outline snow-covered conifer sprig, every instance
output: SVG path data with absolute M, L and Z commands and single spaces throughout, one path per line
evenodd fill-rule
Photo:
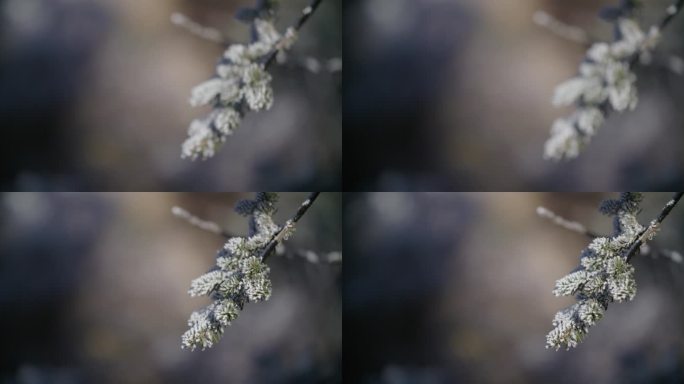
M 604 123 L 609 111 L 622 112 L 636 108 L 638 97 L 636 84 L 637 78 L 633 70 L 636 63 L 649 64 L 654 50 L 661 38 L 661 32 L 680 11 L 684 4 L 684 0 L 678 0 L 666 9 L 666 16 L 656 25 L 651 26 L 647 32 L 642 30 L 635 16 L 636 0 L 622 0 L 620 6 L 603 9 L 602 18 L 615 23 L 615 38 L 611 43 L 603 42 L 595 42 L 589 47 L 585 57 L 579 67 L 578 75 L 562 83 L 556 88 L 553 98 L 553 105 L 561 107 L 576 105 L 576 110 L 569 116 L 557 119 L 552 125 L 551 136 L 544 145 L 544 158 L 554 160 L 571 159 L 577 157 L 584 146 L 588 144 Z M 539 12 L 534 18 L 537 23 L 550 29 L 560 35 L 567 35 L 569 39 L 573 32 L 576 40 L 586 39 L 586 35 L 578 36 L 578 32 Z
M 237 318 L 245 304 L 269 300 L 272 290 L 272 284 L 269 276 L 270 270 L 265 261 L 281 242 L 286 240 L 294 233 L 295 225 L 318 197 L 318 192 L 312 193 L 300 207 L 294 216 L 281 227 L 273 221 L 279 194 L 270 192 L 259 192 L 253 200 L 242 200 L 236 206 L 234 211 L 249 218 L 249 236 L 230 236 L 223 247 L 217 254 L 216 266 L 208 272 L 192 281 L 188 292 L 192 297 L 209 296 L 214 301 L 208 306 L 192 314 L 188 322 L 189 330 L 182 335 L 181 341 L 182 347 L 194 350 L 198 348 L 204 349 L 212 347 L 222 336 L 226 327 Z M 216 234 L 227 234 L 212 223 L 201 220 L 191 215 L 187 211 L 174 207 L 173 213 L 200 228 Z
M 191 92 L 190 103 L 193 106 L 211 105 L 213 109 L 208 116 L 193 121 L 188 130 L 188 139 L 183 143 L 181 156 L 192 160 L 201 159 L 205 160 L 214 156 L 218 149 L 239 126 L 246 112 L 251 111 L 257 112 L 270 109 L 273 104 L 273 90 L 271 84 L 272 77 L 268 72 L 268 68 L 278 57 L 279 61 L 285 61 L 285 54 L 296 42 L 298 32 L 319 6 L 322 0 L 313 0 L 302 12 L 297 22 L 281 34 L 274 25 L 279 0 L 257 0 L 257 4 L 254 8 L 241 10 L 236 17 L 251 24 L 253 40 L 248 44 L 232 44 L 228 46 L 217 66 L 215 76 L 195 87 Z M 211 29 L 205 29 L 177 16 L 175 22 L 201 36 L 206 36 L 211 40 L 218 39 Z
M 546 347 L 555 349 L 576 347 L 584 338 L 591 327 L 599 321 L 610 303 L 632 300 L 636 293 L 636 281 L 634 277 L 634 268 L 629 262 L 637 250 L 648 241 L 652 240 L 664 219 L 681 198 L 683 193 L 676 193 L 663 209 L 660 215 L 645 227 L 639 223 L 636 216 L 640 211 L 640 204 L 643 198 L 641 193 L 626 192 L 621 194 L 619 199 L 606 201 L 601 204 L 600 211 L 614 218 L 614 233 L 610 236 L 600 236 L 596 237 L 582 226 L 572 225 L 565 225 L 567 221 L 543 211 L 537 210 L 540 216 L 550 219 L 563 227 L 588 236 L 592 238 L 591 243 L 582 252 L 580 258 L 580 267 L 557 281 L 553 293 L 557 296 L 576 296 L 577 303 L 557 313 L 553 321 L 553 328 L 546 337 Z

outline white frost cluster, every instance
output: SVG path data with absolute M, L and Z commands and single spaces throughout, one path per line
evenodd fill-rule
M 262 252 L 271 240 L 281 232 L 281 227 L 274 223 L 272 216 L 276 210 L 277 193 L 260 193 L 255 201 L 247 201 L 250 207 L 249 215 L 253 225 L 252 235 L 244 237 L 235 237 L 228 239 L 217 259 L 216 268 L 192 281 L 189 291 L 190 296 L 211 296 L 215 301 L 207 307 L 192 314 L 188 322 L 189 329 L 182 337 L 182 347 L 194 350 L 198 348 L 204 349 L 212 347 L 221 337 L 225 329 L 237 316 L 246 303 L 268 300 L 271 294 L 272 286 L 269 276 L 269 267 L 262 261 Z
M 577 109 L 574 113 L 567 117 L 557 119 L 552 125 L 551 134 L 544 147 L 544 158 L 554 160 L 569 159 L 577 157 L 583 146 L 587 145 L 603 124 L 607 113 L 610 108 L 618 112 L 635 109 L 638 101 L 636 82 L 636 74 L 631 70 L 637 59 L 646 64 L 650 61 L 651 53 L 660 39 L 660 30 L 653 26 L 648 33 L 643 32 L 637 22 L 630 18 L 621 18 L 616 22 L 620 38 L 612 43 L 599 42 L 592 45 L 587 52 L 585 60 L 581 64 L 577 76 L 562 83 L 556 88 L 553 98 L 553 105 L 561 107 L 576 105 Z
M 283 36 L 276 29 L 271 20 L 255 19 L 254 24 L 257 39 L 249 44 L 233 44 L 227 48 L 220 63 L 218 64 L 215 77 L 195 87 L 191 93 L 190 102 L 192 106 L 212 105 L 214 109 L 207 117 L 193 121 L 188 130 L 188 138 L 182 146 L 182 157 L 194 160 L 212 158 L 217 150 L 240 124 L 243 114 L 247 111 L 260 111 L 270 109 L 273 103 L 273 90 L 271 86 L 271 76 L 266 70 L 265 65 L 271 54 L 284 54 L 296 41 L 296 31 L 290 27 Z
M 636 293 L 636 284 L 633 267 L 626 259 L 627 252 L 645 229 L 637 220 L 638 206 L 626 207 L 617 212 L 617 227 L 620 232 L 611 237 L 597 237 L 590 243 L 581 260 L 581 266 L 578 270 L 567 275 L 557 281 L 553 293 L 557 296 L 577 296 L 578 303 L 558 312 L 553 321 L 554 329 L 549 332 L 546 338 L 546 347 L 555 349 L 576 347 L 588 333 L 589 328 L 601 319 L 609 303 L 632 300 Z

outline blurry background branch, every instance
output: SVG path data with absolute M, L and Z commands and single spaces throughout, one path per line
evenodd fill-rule
M 559 226 L 570 231 L 575 232 L 588 237 L 592 238 L 601 237 L 601 235 L 587 229 L 585 226 L 578 222 L 568 220 L 552 211 L 547 208 L 541 206 L 537 208 L 537 214 L 542 218 L 546 219 Z
M 175 205 L 172 209 L 172 214 L 178 218 L 185 220 L 190 225 L 205 231 L 227 238 L 233 237 L 233 235 L 226 231 L 221 228 L 217 223 L 210 221 L 202 219 L 192 214 L 186 210 Z
M 545 11 L 539 10 L 534 13 L 533 18 L 534 23 L 541 27 L 545 28 L 553 34 L 559 37 L 567 40 L 587 47 L 591 45 L 596 39 L 590 37 L 586 31 L 579 27 L 565 23 L 559 20 Z
M 216 43 L 227 46 L 229 43 L 228 39 L 217 29 L 205 26 L 204 26 L 193 20 L 185 14 L 178 12 L 174 12 L 171 17 L 171 22 L 175 25 L 186 30 L 191 34 L 214 43 Z

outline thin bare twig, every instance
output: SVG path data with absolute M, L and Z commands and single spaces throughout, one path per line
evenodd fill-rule
M 541 27 L 545 28 L 557 36 L 575 43 L 585 46 L 591 45 L 595 40 L 590 37 L 586 31 L 579 27 L 568 24 L 559 20 L 545 11 L 539 10 L 534 13 L 533 18 L 534 23 Z
M 204 26 L 196 22 L 184 14 L 177 12 L 172 14 L 171 21 L 174 25 L 184 29 L 193 35 L 211 42 L 223 45 L 227 45 L 228 41 L 218 29 Z
M 173 206 L 172 211 L 173 215 L 188 222 L 191 225 L 202 230 L 227 238 L 233 237 L 230 233 L 221 228 L 217 223 L 210 221 L 205 220 L 193 215 L 186 210 L 177 206 Z
M 558 215 L 552 211 L 544 207 L 541 206 L 537 208 L 537 215 L 545 219 L 549 220 L 555 224 L 565 229 L 588 237 L 592 239 L 597 237 L 601 237 L 601 235 L 587 229 L 585 226 L 578 222 L 568 220 Z

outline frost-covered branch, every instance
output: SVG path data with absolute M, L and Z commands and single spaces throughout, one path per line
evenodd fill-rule
M 638 101 L 636 81 L 637 77 L 633 71 L 636 63 L 649 64 L 652 60 L 652 53 L 661 39 L 661 32 L 681 10 L 684 5 L 684 0 L 679 0 L 667 8 L 665 17 L 646 32 L 642 30 L 635 16 L 637 2 L 632 0 L 622 0 L 620 7 L 605 8 L 602 12 L 602 17 L 615 25 L 615 38 L 611 43 L 599 42 L 591 44 L 580 66 L 577 76 L 560 84 L 556 89 L 553 98 L 553 105 L 560 107 L 576 105 L 576 111 L 570 116 L 557 119 L 552 125 L 551 136 L 544 145 L 544 158 L 553 160 L 570 159 L 577 157 L 584 146 L 588 144 L 604 123 L 607 116 L 611 111 L 622 112 L 636 108 Z M 559 30 L 559 26 L 551 20 L 541 20 L 550 28 Z
M 587 229 L 586 226 L 578 222 L 569 220 L 559 215 L 547 208 L 541 206 L 537 208 L 537 215 L 542 218 L 547 220 L 560 227 L 567 230 L 584 236 L 592 240 L 598 237 L 605 237 L 605 236 Z M 644 256 L 648 256 L 652 258 L 664 258 L 672 261 L 676 263 L 682 263 L 684 259 L 680 252 L 673 250 L 661 249 L 654 245 L 642 244 L 640 248 L 640 254 Z
M 209 296 L 214 301 L 208 306 L 192 314 L 188 322 L 189 329 L 181 337 L 182 347 L 194 350 L 198 348 L 204 349 L 212 347 L 222 336 L 226 327 L 237 318 L 246 303 L 265 301 L 269 299 L 272 291 L 269 268 L 265 263 L 266 258 L 276 246 L 286 240 L 294 233 L 295 225 L 307 211 L 319 194 L 315 192 L 304 202 L 293 217 L 282 226 L 277 225 L 273 219 L 278 199 L 278 193 L 262 192 L 257 194 L 255 200 L 241 200 L 235 207 L 236 212 L 249 218 L 249 236 L 235 236 L 228 238 L 222 249 L 218 252 L 215 267 L 205 274 L 193 280 L 188 293 L 192 296 Z M 187 219 L 195 217 L 175 209 L 178 215 Z M 196 225 L 204 229 L 206 225 Z M 197 220 L 188 220 L 192 223 Z
M 670 213 L 682 197 L 684 193 L 680 192 L 676 192 L 669 202 L 665 205 L 657 218 L 651 221 L 648 227 L 644 228 L 628 252 L 626 258 L 629 263 L 640 247 L 648 241 L 652 240 L 656 235 L 660 229 L 660 226 L 663 221 Z
M 655 237 L 662 222 L 681 198 L 682 193 L 677 193 L 666 205 L 660 215 L 645 227 L 639 223 L 636 216 L 640 211 L 640 205 L 643 198 L 641 193 L 622 193 L 618 200 L 608 200 L 602 203 L 600 208 L 601 212 L 614 218 L 614 232 L 611 236 L 594 238 L 580 256 L 580 266 L 574 271 L 557 281 L 553 293 L 557 296 L 576 296 L 577 303 L 557 313 L 553 321 L 554 329 L 550 331 L 546 338 L 546 347 L 555 349 L 576 347 L 584 338 L 591 327 L 599 321 L 610 303 L 632 300 L 636 293 L 636 281 L 634 277 L 634 268 L 629 262 L 638 249 Z
M 193 106 L 211 105 L 214 109 L 208 116 L 193 121 L 188 130 L 188 138 L 182 146 L 182 157 L 194 160 L 212 158 L 218 149 L 237 128 L 248 111 L 256 112 L 270 109 L 273 104 L 273 90 L 271 84 L 272 78 L 268 71 L 269 66 L 276 60 L 285 61 L 286 53 L 296 42 L 298 33 L 320 5 L 323 0 L 313 0 L 302 12 L 298 20 L 282 34 L 275 28 L 276 11 L 279 4 L 279 0 L 258 0 L 255 8 L 241 10 L 237 15 L 238 19 L 250 23 L 253 33 L 253 40 L 248 44 L 231 44 L 225 51 L 217 67 L 215 77 L 199 85 L 192 90 L 190 102 Z M 189 23 L 188 28 L 197 30 L 199 35 L 208 33 L 200 28 Z
M 292 249 L 281 242 L 275 247 L 275 255 L 286 257 L 291 259 L 298 258 L 314 264 L 333 264 L 342 262 L 342 252 L 338 251 L 323 253 L 317 252 L 312 250 Z M 217 223 L 200 218 L 194 215 L 183 208 L 179 207 L 172 207 L 172 213 L 177 217 L 185 221 L 192 226 L 210 233 L 221 236 L 226 239 L 235 236 L 220 227 Z
M 554 34 L 562 38 L 581 45 L 588 45 L 593 41 L 582 28 L 565 23 L 557 19 L 545 11 L 537 10 L 533 16 L 533 21 L 538 25 L 547 29 Z

